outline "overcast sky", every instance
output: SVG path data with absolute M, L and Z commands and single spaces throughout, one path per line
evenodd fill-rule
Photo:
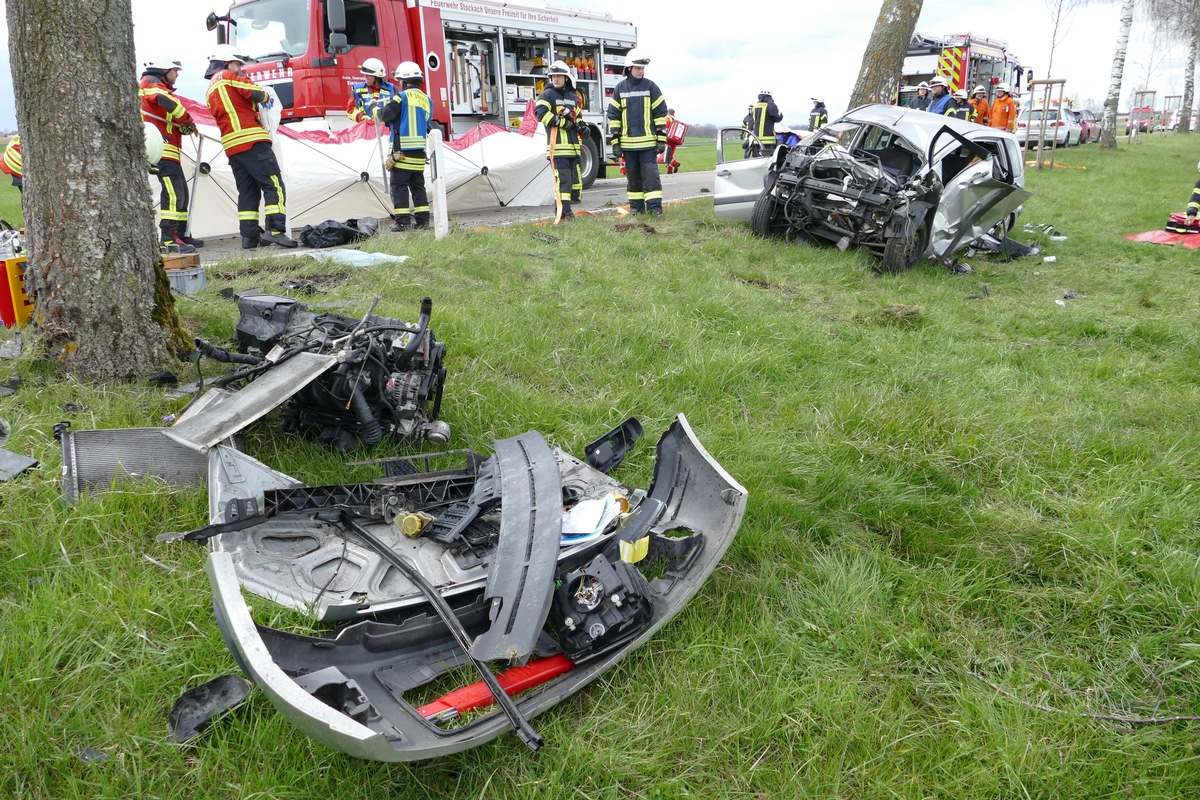
M 881 0 L 842 0 L 825 4 L 758 0 L 741 9 L 735 4 L 724 7 L 716 18 L 705 12 L 705 4 L 651 3 L 640 0 L 522 0 L 519 5 L 570 8 L 605 13 L 637 25 L 640 47 L 652 60 L 646 74 L 658 83 L 680 120 L 693 123 L 737 124 L 762 88 L 771 90 L 787 122 L 806 122 L 813 95 L 822 94 L 833 116 L 845 110 Z M 1039 78 L 1065 78 L 1067 93 L 1097 109 L 1106 95 L 1118 28 L 1119 4 L 1093 4 L 1068 16 L 1054 53 L 1052 76 L 1045 73 L 1051 52 L 1051 22 L 1046 0 L 925 0 L 917 31 L 930 35 L 973 33 L 1004 41 Z M 228 5 L 210 0 L 132 0 L 138 61 L 161 54 L 181 59 L 186 67 L 178 86 L 184 95 L 201 98 L 205 84 L 202 74 L 216 37 L 204 29 L 204 19 L 210 10 L 223 14 Z M 1135 88 L 1157 89 L 1160 108 L 1163 95 L 1182 94 L 1185 47 L 1154 41 L 1148 26 L 1135 20 L 1122 91 L 1122 109 L 1128 106 Z M 10 78 L 7 23 L 0 32 L 5 44 L 0 65 L 0 129 L 13 130 L 17 124 Z

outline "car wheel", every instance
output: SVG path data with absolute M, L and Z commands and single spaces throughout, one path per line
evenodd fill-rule
M 1068 133 L 1063 142 L 1062 147 L 1066 148 L 1071 146 L 1070 134 Z
M 591 187 L 597 178 L 602 163 L 598 147 L 593 137 L 589 136 L 581 140 L 581 160 L 580 167 L 582 188 L 586 189 Z
M 762 238 L 774 238 L 782 235 L 783 227 L 776 220 L 780 207 L 780 203 L 774 192 L 777 181 L 778 173 L 772 170 L 764 180 L 764 187 L 754 204 L 750 219 L 750 226 L 753 233 Z
M 920 261 L 929 245 L 929 225 L 927 220 L 915 229 L 909 219 L 906 234 L 886 239 L 881 265 L 876 271 L 897 273 L 910 269 Z

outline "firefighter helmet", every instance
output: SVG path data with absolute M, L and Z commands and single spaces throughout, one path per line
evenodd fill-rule
M 627 52 L 625 59 L 624 70 L 627 74 L 631 67 L 645 67 L 650 63 L 650 59 L 642 55 L 636 47 Z
M 939 75 L 931 79 L 930 84 L 931 88 L 935 86 L 941 86 L 948 89 L 949 88 L 949 84 L 946 78 Z
M 818 105 L 823 105 L 824 103 L 823 99 L 819 97 L 812 97 L 813 102 Z
M 404 61 L 396 69 L 394 73 L 394 77 L 400 80 L 423 80 L 423 74 L 420 68 L 416 63 L 409 61 Z
M 144 70 L 154 70 L 163 72 L 167 72 L 173 69 L 182 69 L 182 63 L 178 60 L 162 57 L 149 60 L 143 63 Z
M 1011 88 L 1008 83 L 1002 82 L 997 85 L 997 91 L 1001 91 L 1007 94 L 1011 94 Z
M 238 52 L 234 46 L 229 44 L 223 44 L 218 46 L 209 58 L 209 62 L 220 62 L 227 63 L 235 61 L 248 64 L 251 60 L 249 56 Z
M 556 59 L 550 66 L 548 70 L 547 75 L 551 76 L 556 75 L 562 75 L 570 79 L 571 75 L 570 67 L 562 59 Z
M 969 99 L 965 89 L 959 89 L 954 92 L 952 96 L 956 99 L 963 100 Z
M 921 81 L 918 85 L 917 90 L 923 89 L 927 90 L 930 88 L 930 84 L 925 81 Z
M 984 86 L 978 85 L 973 89 L 973 94 L 979 94 L 981 93 L 986 94 L 986 90 Z
M 382 79 L 386 77 L 386 68 L 383 62 L 377 58 L 367 58 L 360 67 L 360 71 L 363 75 L 375 77 Z
M 759 96 L 772 96 L 772 92 L 769 89 L 759 90 Z

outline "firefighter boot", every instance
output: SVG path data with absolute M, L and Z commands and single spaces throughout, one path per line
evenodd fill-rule
M 391 232 L 397 233 L 410 231 L 412 227 L 412 216 L 407 214 L 402 215 L 396 215 L 390 229 Z
M 298 247 L 298 242 L 287 236 L 284 231 L 268 230 L 262 236 L 262 241 L 266 243 L 272 244 L 289 249 Z
M 174 231 L 176 223 L 173 221 L 164 221 L 159 222 L 161 231 L 160 244 L 163 252 L 170 254 L 188 254 L 196 252 L 194 247 L 185 243 L 176 240 Z
M 189 245 L 195 248 L 202 248 L 204 245 L 204 240 L 197 239 L 187 235 L 187 222 L 177 222 L 175 228 L 175 238 L 178 242 Z
M 415 220 L 414 229 L 419 230 L 431 230 L 430 217 L 430 213 L 426 211 L 427 212 L 419 212 L 415 214 Z
M 558 224 L 570 222 L 574 221 L 574 214 L 570 201 L 563 201 L 561 204 L 561 215 Z
M 268 246 L 271 243 L 262 239 L 262 229 L 256 224 L 252 222 L 241 226 L 242 241 L 241 245 L 242 249 L 255 249 Z

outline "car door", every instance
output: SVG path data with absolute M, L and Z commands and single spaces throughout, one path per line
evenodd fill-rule
M 1019 185 L 1023 180 L 1023 172 L 1018 172 L 1015 164 L 1008 163 L 1009 151 L 1002 138 L 979 137 L 978 141 L 971 141 L 944 127 L 933 139 L 930 146 L 930 163 L 947 164 L 958 158 L 968 165 L 951 175 L 942 175 L 944 188 L 935 213 L 931 234 L 930 251 L 937 260 L 946 260 L 961 245 L 978 239 L 1019 208 L 1032 195 Z
M 748 158 L 746 151 L 746 142 L 754 142 L 752 134 L 743 127 L 722 128 L 718 133 L 717 146 L 717 160 L 714 182 L 714 216 L 719 219 L 748 222 L 755 202 L 761 193 L 769 166 L 774 161 L 773 157 Z

